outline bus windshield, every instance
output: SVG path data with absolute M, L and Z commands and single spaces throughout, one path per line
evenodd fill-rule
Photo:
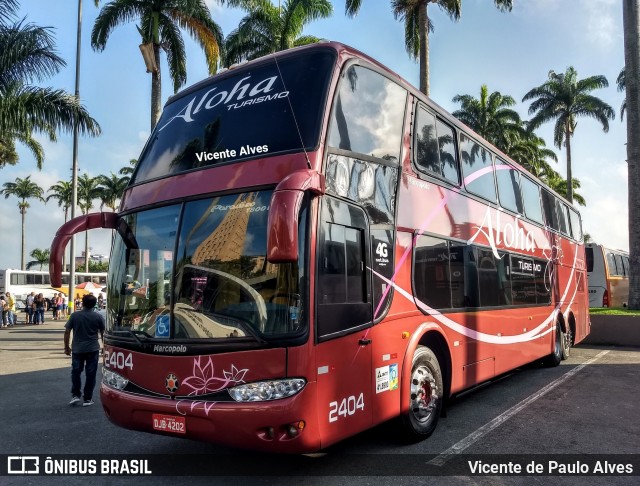
M 116 236 L 112 253 L 109 279 L 107 332 L 142 332 L 151 338 L 185 340 L 199 339 L 222 340 L 234 339 L 260 341 L 273 337 L 299 336 L 304 330 L 302 323 L 302 266 L 295 263 L 273 264 L 266 260 L 266 231 L 271 191 L 259 191 L 209 198 L 125 215 Z M 304 213 L 301 217 L 300 262 L 304 262 Z M 176 287 L 172 295 L 172 281 Z
M 275 57 L 268 58 L 265 62 L 237 68 L 216 78 L 198 89 L 188 91 L 167 105 L 148 144 L 141 157 L 132 183 L 137 183 L 194 169 L 286 152 L 312 149 L 317 146 L 322 120 L 323 107 L 335 57 L 335 51 L 321 50 L 312 54 L 288 56 L 275 61 Z

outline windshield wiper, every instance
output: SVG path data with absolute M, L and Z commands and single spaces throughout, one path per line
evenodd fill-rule
M 118 331 L 114 331 L 114 335 L 116 333 L 124 333 L 131 336 L 137 341 L 140 346 L 143 346 L 144 343 L 142 341 L 139 336 L 145 337 L 145 341 L 147 338 L 151 338 L 154 336 L 152 336 L 147 333 L 143 331 L 137 330 L 120 330 Z
M 254 339 L 256 341 L 261 344 L 268 344 L 268 341 L 263 338 L 259 332 L 251 326 L 251 324 L 235 316 L 219 313 L 218 314 L 204 311 L 203 310 L 202 314 L 215 320 L 218 316 L 234 321 L 243 332 Z

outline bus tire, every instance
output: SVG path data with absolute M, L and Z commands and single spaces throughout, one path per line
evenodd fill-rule
M 442 410 L 443 402 L 443 379 L 440 364 L 434 352 L 429 347 L 419 346 L 414 353 L 409 389 L 410 399 L 409 411 L 401 417 L 403 428 L 403 438 L 412 441 L 418 441 L 429 437 L 435 430 Z
M 572 335 L 570 326 L 567 325 L 567 332 L 562 334 L 563 340 L 562 338 L 563 343 L 562 350 L 562 359 L 565 360 L 569 358 L 571 350 L 572 342 Z
M 545 365 L 549 367 L 555 367 L 559 365 L 563 358 L 563 352 L 565 345 L 564 343 L 565 335 L 562 331 L 559 321 L 556 325 L 554 348 L 553 352 L 544 360 Z

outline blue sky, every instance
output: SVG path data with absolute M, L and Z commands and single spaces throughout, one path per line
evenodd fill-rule
M 595 120 L 581 118 L 572 141 L 573 175 L 583 183 L 579 191 L 587 201 L 587 208 L 581 208 L 584 229 L 598 242 L 614 248 L 628 249 L 626 135 L 626 125 L 620 121 L 619 108 L 625 95 L 616 91 L 615 80 L 624 62 L 621 1 L 617 0 L 516 0 L 512 13 L 500 13 L 490 0 L 463 0 L 461 21 L 453 22 L 434 5 L 428 9 L 436 30 L 430 37 L 431 98 L 450 112 L 459 107 L 450 100 L 457 94 L 479 95 L 481 84 L 516 99 L 518 112 L 527 120 L 528 104 L 520 101 L 526 92 L 546 81 L 549 70 L 564 72 L 569 65 L 574 66 L 580 78 L 598 74 L 606 75 L 610 86 L 594 93 L 615 108 L 616 117 L 606 134 Z M 79 169 L 91 176 L 116 172 L 138 155 L 149 133 L 150 81 L 138 48 L 140 37 L 133 23 L 121 26 L 112 33 L 103 53 L 92 51 L 90 44 L 90 33 L 99 10 L 92 0 L 83 0 L 83 22 L 80 91 L 81 101 L 102 126 L 103 134 L 97 138 L 81 137 L 79 143 Z M 414 85 L 418 85 L 419 65 L 409 59 L 404 48 L 404 25 L 395 20 L 387 0 L 365 0 L 359 16 L 351 20 L 344 15 L 344 0 L 334 0 L 334 17 L 310 24 L 304 33 L 346 43 L 374 57 Z M 21 0 L 20 16 L 35 24 L 54 27 L 58 53 L 67 61 L 67 68 L 42 84 L 74 92 L 77 0 Z M 39 137 L 45 148 L 46 157 L 43 170 L 38 172 L 33 155 L 21 146 L 19 151 L 21 160 L 17 166 L 0 169 L 0 184 L 29 175 L 45 189 L 62 179 L 70 179 L 72 159 L 72 136 L 60 133 L 56 144 Z M 57 229 L 63 222 L 63 213 L 54 200 L 46 205 L 33 200 L 27 214 L 27 253 L 36 248 L 48 247 Z M 18 268 L 20 263 L 20 216 L 15 197 L 0 200 L 1 268 Z M 204 54 L 184 32 L 187 51 L 188 86 L 207 76 Z M 243 15 L 242 11 L 221 6 L 214 0 L 207 0 L 214 18 L 226 35 L 234 29 Z M 89 238 L 93 253 L 107 254 L 110 248 L 109 231 L 94 231 Z M 163 81 L 163 102 L 173 93 L 165 63 L 162 67 Z M 564 149 L 553 148 L 560 159 L 555 169 L 565 175 L 566 163 Z M 552 147 L 552 124 L 542 126 L 538 132 Z M 84 238 L 78 237 L 76 245 L 78 253 L 84 248 Z

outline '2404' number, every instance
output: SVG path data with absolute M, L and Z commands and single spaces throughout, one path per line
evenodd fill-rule
M 340 416 L 346 417 L 349 415 L 353 415 L 359 410 L 364 410 L 364 397 L 362 392 L 358 397 L 352 396 L 345 398 L 338 404 L 338 401 L 334 401 L 329 404 L 329 422 L 336 422 Z
M 127 353 L 110 351 L 105 351 L 105 356 L 104 361 L 105 367 L 110 368 L 121 369 L 128 368 L 133 371 L 133 364 L 132 357 L 131 353 Z

